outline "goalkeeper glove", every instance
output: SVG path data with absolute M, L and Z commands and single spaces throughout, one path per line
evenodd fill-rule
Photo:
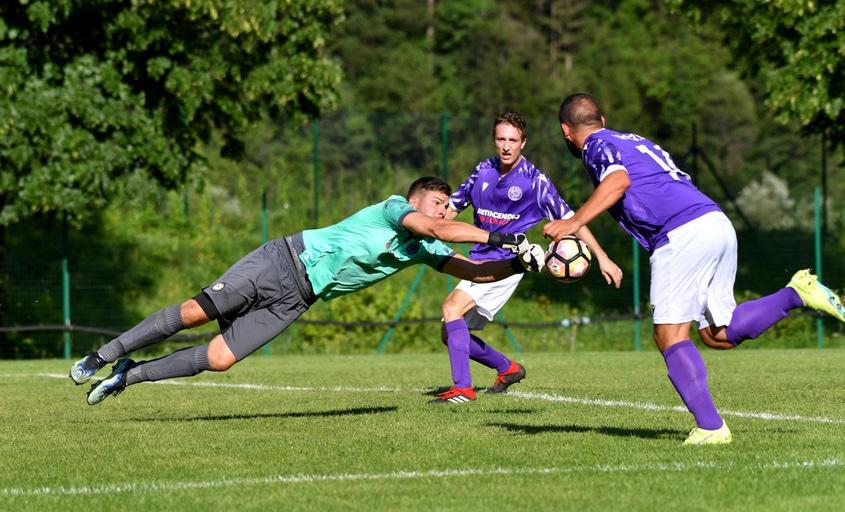
M 536 272 L 541 272 L 544 266 L 545 260 L 545 253 L 542 247 L 538 244 L 530 244 L 526 250 L 522 252 L 516 257 L 511 259 L 511 265 L 515 273 L 523 273 L 527 271 Z
M 526 236 L 522 233 L 516 234 L 506 234 L 491 232 L 488 238 L 487 244 L 496 247 L 501 247 L 515 254 L 520 254 L 528 250 L 529 244 Z

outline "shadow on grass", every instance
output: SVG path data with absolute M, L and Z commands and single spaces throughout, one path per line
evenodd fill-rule
M 609 427 L 585 427 L 574 425 L 563 425 L 559 426 L 551 425 L 525 425 L 509 423 L 491 423 L 487 426 L 502 428 L 509 431 L 523 434 L 532 435 L 547 433 L 587 433 L 592 432 L 604 435 L 619 437 L 636 437 L 646 439 L 659 439 L 669 437 L 676 437 L 681 434 L 678 430 L 662 429 L 633 429 Z
M 396 412 L 398 407 L 392 406 L 390 407 L 374 407 L 341 409 L 325 411 L 292 412 L 282 413 L 243 414 L 215 415 L 189 417 L 145 418 L 136 418 L 132 421 L 148 421 L 152 422 L 159 421 L 219 421 L 253 419 L 282 418 L 334 417 L 339 416 L 350 416 Z

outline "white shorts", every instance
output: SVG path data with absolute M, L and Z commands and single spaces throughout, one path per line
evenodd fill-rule
M 462 279 L 455 288 L 463 291 L 470 295 L 476 303 L 476 307 L 466 313 L 463 318 L 470 330 L 482 330 L 500 309 L 505 305 L 516 289 L 524 274 L 515 274 L 512 276 L 492 283 L 476 283 Z
M 697 321 L 699 330 L 709 326 L 729 326 L 735 307 L 734 286 L 737 264 L 737 238 L 731 222 L 722 212 L 710 212 L 668 233 L 669 243 L 655 250 L 650 259 L 651 274 L 650 297 L 654 324 L 680 324 Z

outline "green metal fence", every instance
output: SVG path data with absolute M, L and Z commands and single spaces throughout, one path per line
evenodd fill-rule
M 490 119 L 440 115 L 397 116 L 337 113 L 305 126 L 275 125 L 271 135 L 250 146 L 252 171 L 243 165 L 234 171 L 227 194 L 240 193 L 241 208 L 227 218 L 244 233 L 221 241 L 230 234 L 210 238 L 217 251 L 240 256 L 270 238 L 333 222 L 391 193 L 403 193 L 414 177 L 439 174 L 456 187 L 482 159 L 493 156 Z M 4 357 L 67 357 L 101 343 L 131 326 L 154 309 L 126 307 L 153 295 L 158 308 L 186 299 L 219 274 L 209 270 L 188 286 L 183 283 L 162 283 L 160 273 L 142 264 L 149 254 L 136 254 L 116 246 L 107 233 L 95 234 L 72 229 L 62 222 L 36 222 L 8 228 L 5 276 L 8 300 L 2 306 L 3 323 L 0 327 Z M 647 285 L 649 276 L 647 256 L 606 215 L 591 227 L 601 244 L 626 273 L 622 290 L 608 288 L 595 270 L 577 285 L 561 285 L 542 275 L 527 275 L 515 298 L 496 319 L 506 343 L 516 351 L 546 349 L 537 339 L 554 339 L 574 350 L 576 335 L 619 337 L 619 342 L 607 346 L 639 351 L 652 345 L 641 340 L 648 329 Z M 773 292 L 799 268 L 814 267 L 833 288 L 840 289 L 845 281 L 842 252 L 838 239 L 826 230 L 826 210 L 839 204 L 826 202 L 823 190 L 811 184 L 815 206 L 801 227 L 773 230 L 747 224 L 740 207 L 714 168 L 696 170 L 697 184 L 723 205 L 738 227 L 740 258 L 736 289 L 740 300 Z M 377 315 L 337 322 L 336 313 L 325 308 L 303 318 L 302 324 L 324 327 L 333 337 L 338 330 L 369 329 L 370 344 L 358 350 L 419 350 L 406 339 L 425 335 L 436 350 L 440 303 L 453 285 L 452 279 L 421 269 L 398 279 L 390 304 Z M 547 173 L 571 206 L 577 207 L 593 191 L 586 176 L 564 148 L 555 119 L 529 119 L 528 144 L 523 154 Z M 204 217 L 217 210 L 220 201 L 207 187 L 189 188 L 177 198 L 182 207 L 167 207 L 177 199 L 170 197 L 157 206 L 173 217 L 185 217 L 187 227 L 207 229 L 217 221 Z M 839 325 L 817 316 L 813 321 L 816 347 L 839 343 Z M 286 206 L 308 196 L 307 215 L 291 215 Z M 189 332 L 177 339 L 189 341 L 209 337 L 213 326 L 197 334 Z M 693 139 L 689 147 L 672 150 L 677 155 L 698 155 Z M 413 330 L 395 338 L 398 329 L 427 323 L 427 331 Z M 224 270 L 235 258 L 220 256 L 213 268 Z M 294 331 L 284 345 L 293 351 L 301 331 Z M 156 253 L 160 265 L 179 256 Z M 173 286 L 174 297 L 158 291 L 166 286 Z M 600 333 L 601 326 L 614 324 L 616 331 Z M 538 227 L 528 235 L 539 241 Z M 406 311 L 416 304 L 418 312 Z M 179 231 L 173 238 L 188 236 Z

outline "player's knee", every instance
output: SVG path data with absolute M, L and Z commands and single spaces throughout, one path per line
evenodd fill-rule
M 196 298 L 192 298 L 182 304 L 180 311 L 184 324 L 189 328 L 201 326 L 209 322 L 211 318 Z
M 232 367 L 238 360 L 228 347 L 220 334 L 219 334 L 210 342 L 208 350 L 208 363 L 212 371 L 225 371 Z
M 238 361 L 233 357 L 229 358 L 224 356 L 216 355 L 212 355 L 211 351 L 209 351 L 209 365 L 212 371 L 225 371 L 229 369 Z
M 448 322 L 462 318 L 464 313 L 463 308 L 458 304 L 447 300 L 442 306 L 441 312 L 445 322 Z

